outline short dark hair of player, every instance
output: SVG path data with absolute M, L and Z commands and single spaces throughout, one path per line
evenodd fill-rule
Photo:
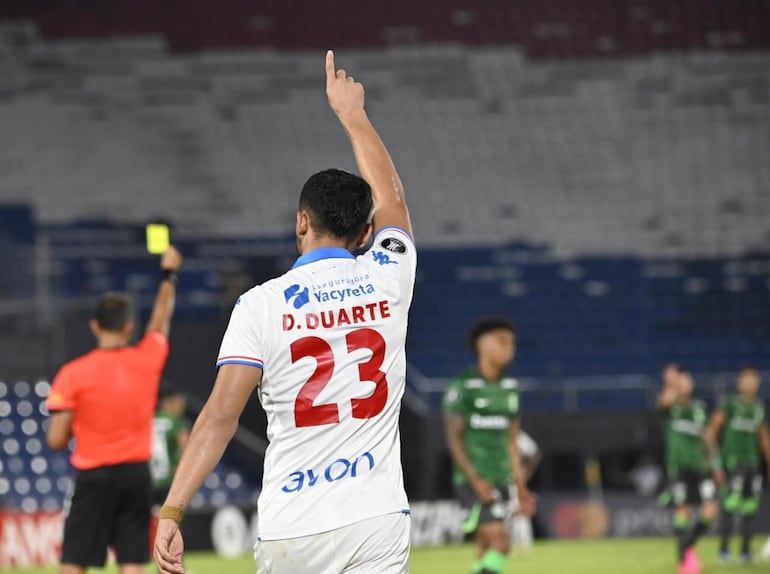
M 307 212 L 313 229 L 317 232 L 327 234 L 336 238 L 354 241 L 362 235 L 366 228 L 373 206 L 373 199 L 370 185 L 361 177 L 339 169 L 327 169 L 311 176 L 304 185 L 300 194 L 299 209 Z
M 105 331 L 119 331 L 124 328 L 127 324 L 133 320 L 134 314 L 133 302 L 126 296 L 118 293 L 108 292 L 102 296 L 94 312 L 93 318 L 96 322 L 99 328 Z
M 509 331 L 516 336 L 516 328 L 512 321 L 502 317 L 485 317 L 476 322 L 469 332 L 468 337 L 468 343 L 471 351 L 477 353 L 477 345 L 479 338 L 488 333 L 499 330 L 505 330 Z

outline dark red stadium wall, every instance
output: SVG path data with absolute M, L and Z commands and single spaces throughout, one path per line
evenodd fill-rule
M 454 43 L 469 45 L 513 44 L 522 46 L 531 58 L 586 58 L 637 55 L 660 51 L 719 49 L 742 50 L 770 50 L 770 0 L 624 0 L 490 0 L 480 3 L 469 0 L 392 1 L 379 3 L 341 0 L 330 5 L 307 0 L 287 2 L 263 2 L 239 0 L 82 0 L 74 3 L 57 0 L 5 0 L 0 6 L 0 19 L 28 19 L 36 22 L 44 35 L 51 38 L 84 38 L 120 35 L 163 35 L 172 51 L 254 47 L 287 50 L 337 48 L 374 48 L 395 45 Z

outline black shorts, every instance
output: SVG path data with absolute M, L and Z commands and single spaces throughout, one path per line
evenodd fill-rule
M 739 467 L 728 472 L 727 485 L 727 492 L 732 495 L 736 495 L 744 499 L 753 498 L 759 498 L 762 492 L 763 478 L 758 468 L 754 467 Z
M 675 477 L 670 479 L 669 488 L 674 506 L 697 505 L 706 502 L 714 501 L 717 496 L 717 490 L 715 481 L 711 475 L 706 473 L 690 470 L 680 470 Z
M 66 513 L 61 563 L 88 567 L 103 567 L 106 561 L 108 545 L 113 547 L 119 564 L 146 564 L 149 560 L 149 537 L 152 485 L 148 465 L 144 463 L 128 463 L 111 466 L 106 466 L 78 472 L 75 478 L 74 491 Z
M 472 487 L 467 483 L 456 486 L 456 493 L 459 503 L 467 513 L 464 528 L 465 537 L 473 535 L 479 526 L 493 522 L 503 522 L 511 515 L 510 490 L 509 485 L 495 485 L 497 501 L 487 504 L 481 503 Z

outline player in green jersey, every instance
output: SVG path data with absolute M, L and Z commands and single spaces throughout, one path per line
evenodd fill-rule
M 674 508 L 673 524 L 677 540 L 679 574 L 698 574 L 702 569 L 695 552 L 695 543 L 708 529 L 718 513 L 718 505 L 716 501 L 716 485 L 711 474 L 711 467 L 704 433 L 707 421 L 706 404 L 692 398 L 694 384 L 691 374 L 675 365 L 669 365 L 664 371 L 664 386 L 659 398 L 659 408 L 665 417 L 666 463 L 670 492 Z M 693 509 L 698 504 L 699 516 L 695 520 Z
M 477 366 L 452 380 L 448 388 L 444 400 L 445 424 L 447 439 L 454 466 L 453 480 L 460 502 L 469 511 L 465 527 L 466 535 L 475 537 L 478 554 L 472 569 L 473 574 L 498 574 L 503 571 L 510 546 L 510 540 L 505 521 L 512 513 L 510 503 L 510 490 L 514 482 L 520 512 L 530 515 L 534 512 L 534 499 L 527 487 L 517 440 L 519 429 L 519 392 L 517 380 L 503 376 L 504 370 L 512 363 L 515 353 L 515 329 L 508 320 L 496 318 L 480 320 L 471 331 L 469 340 L 472 350 L 477 354 Z
M 710 420 L 706 436 L 715 459 L 719 462 L 718 478 L 720 483 L 724 483 L 720 529 L 721 540 L 720 556 L 724 562 L 730 560 L 729 541 L 736 521 L 740 523 L 740 530 L 743 537 L 741 555 L 743 562 L 752 561 L 751 543 L 753 519 L 758 511 L 762 484 L 760 448 L 768 467 L 768 480 L 770 480 L 770 435 L 764 407 L 757 397 L 760 384 L 760 377 L 757 369 L 745 368 L 739 372 L 737 379 L 738 394 L 726 398 L 713 414 Z M 722 437 L 721 448 L 721 457 L 716 457 L 720 432 Z
M 184 417 L 186 402 L 184 394 L 169 386 L 165 386 L 160 392 L 158 408 L 153 421 L 153 449 L 150 467 L 153 480 L 154 493 L 153 498 L 155 504 L 160 504 L 164 502 L 189 436 L 189 432 Z

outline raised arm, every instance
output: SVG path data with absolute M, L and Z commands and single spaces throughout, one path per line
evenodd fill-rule
M 374 234 L 385 227 L 399 227 L 413 235 L 402 183 L 390 156 L 374 127 L 367 116 L 364 105 L 365 98 L 363 85 L 353 80 L 344 69 L 337 70 L 335 66 L 334 54 L 330 49 L 326 56 L 327 95 L 331 107 L 339 119 L 349 138 L 361 176 L 369 183 L 372 189 L 374 208 L 372 222 Z
M 170 330 L 170 325 L 175 306 L 176 282 L 176 275 L 182 263 L 182 255 L 173 247 L 169 247 L 161 258 L 161 268 L 164 275 L 158 290 L 150 319 L 146 329 L 147 333 L 158 332 L 168 337 Z

